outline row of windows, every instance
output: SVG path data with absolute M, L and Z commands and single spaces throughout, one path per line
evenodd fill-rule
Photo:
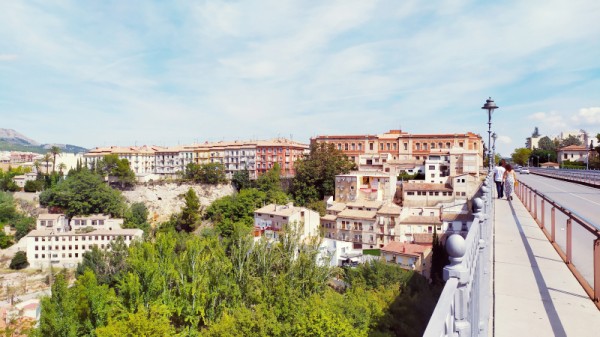
M 79 253 L 62 253 L 62 258 L 66 258 L 68 255 L 68 258 L 73 258 L 73 254 L 75 258 L 79 258 Z M 59 254 L 52 254 L 52 258 L 58 258 L 59 256 Z M 40 255 L 36 254 L 34 256 L 35 260 L 36 259 L 40 258 Z M 44 259 L 46 258 L 46 254 L 41 254 L 41 258 Z M 48 258 L 50 258 L 50 254 L 48 254 Z
M 440 196 L 438 195 L 447 196 L 452 196 L 452 192 L 448 192 L 430 191 L 429 192 L 423 191 L 419 191 L 415 192 L 413 191 L 409 191 L 408 190 L 407 195 L 411 195 L 426 196 L 426 195 L 433 196 Z
M 55 245 L 54 248 L 55 251 L 62 250 L 79 250 L 79 245 L 71 245 L 65 246 L 67 245 L 58 246 L 60 245 Z M 46 246 L 48 251 L 52 250 L 52 246 L 51 245 L 45 246 L 46 245 L 39 246 L 35 245 L 35 251 L 42 250 L 42 251 L 46 250 Z M 93 246 L 97 246 L 99 245 L 95 244 L 89 244 L 86 249 L 86 245 L 81 245 L 81 250 L 87 250 L 85 249 L 91 250 Z M 106 248 L 104 244 L 100 244 L 99 247 L 103 249 Z M 107 243 L 106 247 L 108 247 Z
M 76 235 L 74 236 L 54 236 L 54 241 L 79 241 L 79 238 L 81 238 L 81 241 L 85 241 L 100 240 L 109 240 L 113 241 L 120 236 L 110 235 L 100 235 L 80 236 Z M 52 241 L 52 237 L 47 237 L 44 236 L 40 237 L 35 237 L 34 240 L 35 242 L 42 241 L 42 242 L 47 241 Z M 126 236 L 121 236 L 126 240 L 132 240 L 133 236 L 129 235 L 124 235 Z M 60 237 L 63 240 L 59 240 Z

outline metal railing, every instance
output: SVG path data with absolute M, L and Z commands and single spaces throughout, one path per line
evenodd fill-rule
M 530 172 L 539 175 L 567 181 L 574 182 L 582 183 L 587 185 L 596 186 L 600 186 L 600 171 L 596 170 L 587 170 L 565 169 L 541 168 L 530 168 Z
M 524 183 L 520 181 L 516 189 L 516 193 L 550 242 L 594 303 L 600 310 L 600 229 L 586 220 Z
M 446 248 L 450 257 L 450 264 L 444 268 L 444 279 L 446 283 L 423 336 L 429 337 L 450 336 L 488 336 L 490 303 L 492 292 L 490 274 L 491 269 L 492 231 L 493 223 L 492 176 L 488 175 L 476 197 L 473 201 L 473 209 L 475 218 L 465 238 L 458 234 L 453 234 L 446 240 Z

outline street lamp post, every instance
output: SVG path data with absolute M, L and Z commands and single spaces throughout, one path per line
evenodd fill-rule
M 495 154 L 496 156 L 495 147 L 495 143 L 497 138 L 497 134 L 494 132 L 491 136 L 493 140 L 492 145 L 492 153 L 493 157 L 492 158 L 495 167 Z
M 490 147 L 491 141 L 491 117 L 494 111 L 494 110 L 499 108 L 491 98 L 492 97 L 489 97 L 484 105 L 481 109 L 487 110 L 488 112 L 488 149 L 489 165 L 488 163 L 489 172 L 491 172 L 492 168 L 493 168 L 491 154 L 492 156 L 491 149 L 491 145 Z

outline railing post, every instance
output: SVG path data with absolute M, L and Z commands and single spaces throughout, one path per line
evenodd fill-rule
M 534 220 L 536 220 L 538 219 L 537 212 L 537 194 L 534 194 L 533 205 L 534 212 L 533 216 Z
M 554 243 L 556 239 L 555 238 L 555 215 L 556 207 L 552 206 L 551 211 L 551 242 Z
M 452 234 L 446 241 L 446 249 L 449 255 L 450 265 L 444 267 L 443 276 L 446 281 L 451 278 L 456 278 L 458 282 L 457 292 L 456 292 L 454 317 L 455 337 L 471 336 L 471 325 L 468 319 L 468 298 L 469 300 L 468 287 L 469 271 L 462 263 L 464 255 L 466 252 L 466 246 L 464 238 L 460 235 L 456 234 Z
M 545 226 L 545 201 L 542 197 L 541 204 L 541 227 L 544 228 Z
M 594 266 L 594 301 L 599 302 L 600 300 L 600 239 L 596 239 L 594 242 L 594 246 L 593 250 L 594 256 L 593 260 Z
M 570 216 L 567 220 L 566 225 L 566 232 L 567 230 L 566 237 L 566 255 L 567 259 L 566 264 L 570 264 L 572 260 L 572 219 Z

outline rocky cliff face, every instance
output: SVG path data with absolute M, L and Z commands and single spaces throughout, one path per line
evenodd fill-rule
M 124 191 L 123 194 L 129 203 L 142 202 L 147 206 L 152 221 L 159 222 L 167 220 L 171 214 L 179 212 L 184 204 L 184 200 L 183 195 L 187 192 L 190 187 L 195 190 L 201 203 L 202 208 L 206 207 L 212 203 L 216 199 L 233 194 L 235 190 L 231 185 L 220 185 L 216 186 L 210 185 L 180 184 L 170 183 L 159 185 L 138 186 L 132 191 Z

